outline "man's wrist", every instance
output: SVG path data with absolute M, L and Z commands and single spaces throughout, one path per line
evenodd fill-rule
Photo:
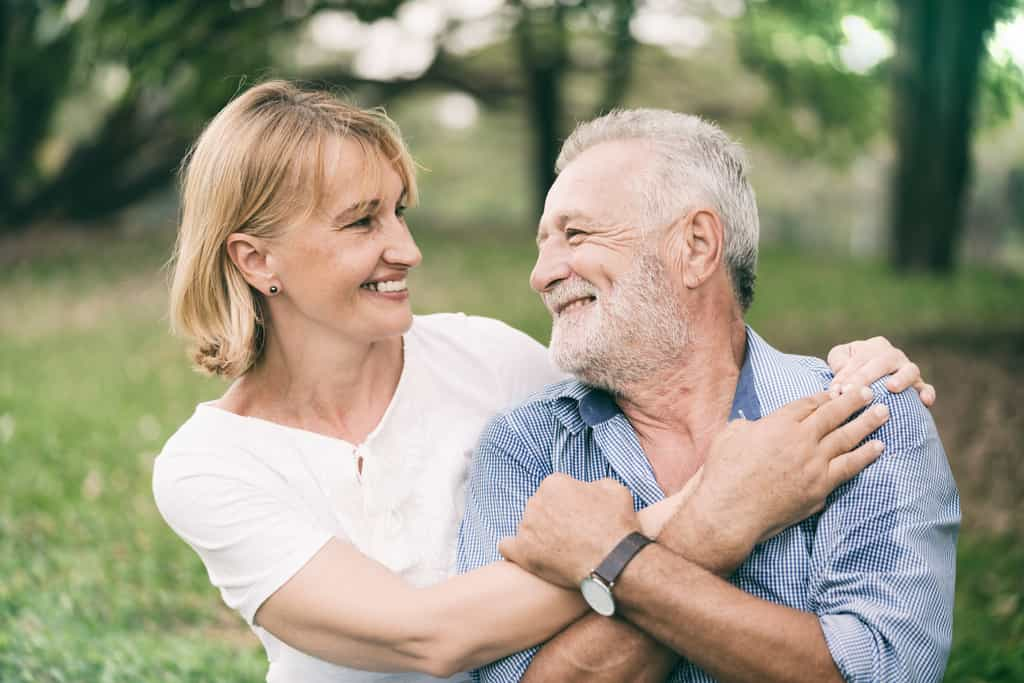
M 670 550 L 708 571 L 723 577 L 729 576 L 750 555 L 757 540 L 751 537 L 749 529 L 729 523 L 731 515 L 724 514 L 705 504 L 701 496 L 697 493 L 687 500 L 681 512 L 673 517 L 664 527 L 656 540 Z
M 615 603 L 613 595 L 613 588 L 620 574 L 641 550 L 653 543 L 653 540 L 639 532 L 633 531 L 624 536 L 601 562 L 580 582 L 580 588 L 585 600 L 594 611 L 604 616 L 612 616 L 615 611 Z

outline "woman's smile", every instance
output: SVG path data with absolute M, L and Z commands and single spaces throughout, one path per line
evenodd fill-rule
M 360 289 L 372 296 L 381 297 L 395 301 L 404 301 L 408 299 L 408 292 L 407 279 L 404 277 L 400 279 L 373 281 L 366 282 L 360 285 Z

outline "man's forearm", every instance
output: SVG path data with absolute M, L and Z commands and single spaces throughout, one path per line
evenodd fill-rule
M 627 566 L 616 585 L 615 594 L 621 614 L 658 641 L 674 650 L 722 681 L 843 681 L 828 648 L 816 615 L 771 603 L 748 594 L 659 544 L 651 544 Z
M 667 678 L 678 658 L 676 654 L 625 620 L 591 614 L 583 617 L 543 646 L 535 656 L 522 679 L 523 683 L 542 683 L 548 681 L 610 683 L 625 681 L 641 683 L 661 683 Z
M 730 575 L 750 551 L 750 539 L 722 536 L 719 525 L 709 525 L 691 505 L 674 516 L 658 537 L 659 542 L 642 551 L 625 570 L 616 585 L 615 593 L 620 612 L 630 622 L 593 615 L 582 618 L 543 647 L 534 659 L 523 681 L 662 681 L 682 654 L 722 681 L 841 681 L 815 615 L 769 603 L 745 593 L 718 577 Z
M 677 654 L 640 629 L 621 619 L 612 619 L 589 613 L 543 646 L 534 658 L 523 680 L 527 683 L 555 680 L 572 682 L 664 681 L 678 660 Z M 687 526 L 685 495 L 679 503 L 685 511 L 671 515 L 678 507 L 666 501 L 641 512 L 641 523 L 645 534 L 670 542 L 673 549 L 697 564 L 727 577 L 742 558 L 734 549 L 720 549 L 707 535 Z

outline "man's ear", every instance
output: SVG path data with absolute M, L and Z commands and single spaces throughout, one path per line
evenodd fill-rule
M 669 262 L 681 276 L 683 285 L 689 289 L 697 288 L 706 281 L 720 268 L 724 251 L 724 229 L 721 219 L 713 209 L 703 208 L 686 215 L 675 225 L 670 228 L 668 247 Z
M 253 287 L 266 293 L 274 276 L 268 264 L 267 244 L 265 240 L 242 233 L 233 233 L 228 236 L 226 246 L 229 257 L 239 270 L 246 281 Z

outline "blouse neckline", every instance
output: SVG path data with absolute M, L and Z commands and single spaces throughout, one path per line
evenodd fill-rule
M 408 377 L 412 371 L 411 355 L 410 333 L 402 335 L 402 367 L 398 382 L 384 413 L 371 432 L 360 443 L 353 443 L 344 439 L 319 432 L 283 424 L 267 419 L 239 414 L 214 405 L 214 401 L 201 402 L 196 408 L 216 412 L 229 418 L 244 421 L 250 425 L 258 425 L 270 430 L 284 432 L 299 436 L 327 441 L 335 445 L 339 444 L 354 451 L 369 445 L 383 429 L 398 402 L 401 395 L 410 381 Z

